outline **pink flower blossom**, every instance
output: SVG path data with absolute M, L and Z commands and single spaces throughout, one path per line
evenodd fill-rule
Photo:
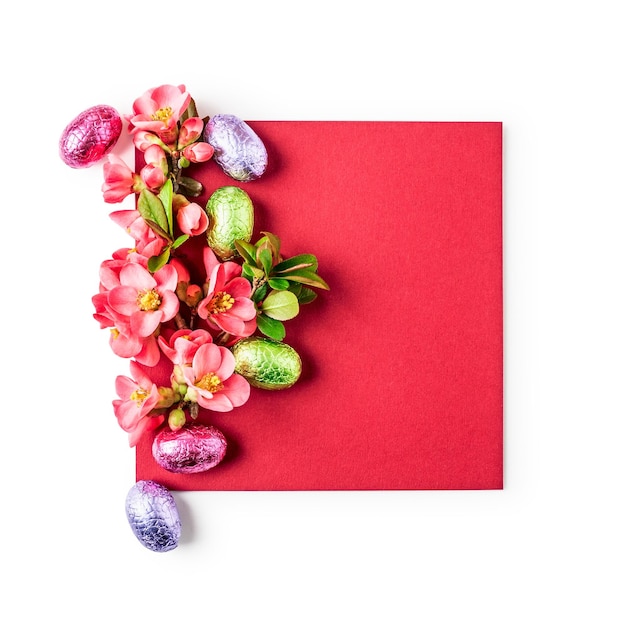
M 168 150 L 168 148 L 160 139 L 156 134 L 147 131 L 137 130 L 133 135 L 133 143 L 136 149 L 144 153 L 151 145 L 159 145 L 163 150 Z
M 146 187 L 152 191 L 158 192 L 165 182 L 166 180 L 166 176 L 158 165 L 149 164 L 140 169 L 140 177 Z
M 158 145 L 150 145 L 144 153 L 145 165 L 141 168 L 140 173 L 141 179 L 150 190 L 157 191 L 162 187 L 166 180 L 169 170 L 165 151 Z
M 148 337 L 158 328 L 160 324 L 173 318 L 179 310 L 179 301 L 176 295 L 177 276 L 175 268 L 167 264 L 152 275 L 146 268 L 139 264 L 130 262 L 120 270 L 120 286 L 114 288 L 109 292 L 108 303 L 112 310 L 121 315 L 129 317 L 131 333 L 142 337 Z
M 224 347 L 211 343 L 207 343 L 200 346 L 194 354 L 191 366 L 183 367 L 183 374 L 188 387 L 185 399 L 189 401 L 196 402 L 203 408 L 215 411 L 226 412 L 244 404 L 248 400 L 250 393 L 250 386 L 247 380 L 241 375 L 234 373 L 235 359 L 231 351 Z
M 134 251 L 147 259 L 152 256 L 160 254 L 167 243 L 165 239 L 156 234 L 142 217 L 137 209 L 130 209 L 117 211 L 110 213 L 110 218 L 127 232 L 135 240 L 135 246 Z
M 256 330 L 256 308 L 254 302 L 250 299 L 251 293 L 251 286 L 247 279 L 241 277 L 241 266 L 237 263 L 229 261 L 220 263 L 212 250 L 207 247 L 204 251 L 204 261 L 208 283 L 206 297 L 198 304 L 198 315 L 207 322 L 210 327 L 238 337 L 250 336 Z
M 204 127 L 204 123 L 202 119 L 198 117 L 192 117 L 187 119 L 181 124 L 178 137 L 177 146 L 179 150 L 197 141 L 203 132 Z
M 173 333 L 171 337 L 167 340 L 161 335 L 158 339 L 159 346 L 164 355 L 168 358 L 176 365 L 188 366 L 191 365 L 193 358 L 199 347 L 207 343 L 212 343 L 212 337 L 209 332 L 203 329 L 198 329 L 192 330 L 186 329 L 182 329 Z
M 190 145 L 185 147 L 182 151 L 183 156 L 193 163 L 200 163 L 208 161 L 213 156 L 214 150 L 213 146 L 211 144 L 204 142 L 195 142 Z
M 166 144 L 172 144 L 175 140 L 178 132 L 177 125 L 180 117 L 189 105 L 191 98 L 184 85 L 177 86 L 169 85 L 162 85 L 147 91 L 133 103 L 133 116 L 126 116 L 129 123 L 129 130 L 132 134 L 138 130 L 142 130 L 154 133 Z
M 131 170 L 122 159 L 110 153 L 106 158 L 107 159 L 103 166 L 104 182 L 101 188 L 104 197 L 104 201 L 108 203 L 118 203 L 132 193 L 138 193 L 145 187 L 140 177 Z
M 160 398 L 158 388 L 136 362 L 130 361 L 130 369 L 132 378 L 125 376 L 117 376 L 115 383 L 116 391 L 120 399 L 113 401 L 114 412 L 121 428 L 129 434 L 129 443 L 131 447 L 135 446 L 143 434 L 148 431 L 157 428 L 164 420 L 164 414 L 151 415 L 151 411 L 155 408 Z
M 209 222 L 208 216 L 205 210 L 197 203 L 191 203 L 185 200 L 184 202 L 176 202 L 175 205 L 177 224 L 182 233 L 194 236 L 201 234 L 207 230 Z M 177 195 L 175 199 L 180 198 L 184 198 L 184 196 Z
M 109 328 L 109 345 L 114 354 L 123 358 L 135 358 L 137 362 L 150 367 L 156 366 L 160 358 L 160 351 L 155 336 L 141 337 L 132 332 L 129 319 L 116 313 L 108 304 L 108 291 L 103 291 L 93 296 L 92 300 L 95 310 L 94 319 L 99 322 L 101 329 Z

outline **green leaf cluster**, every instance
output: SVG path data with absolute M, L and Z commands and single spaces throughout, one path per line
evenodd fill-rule
M 262 232 L 262 237 L 254 244 L 241 240 L 234 241 L 236 248 L 243 260 L 242 269 L 242 276 L 248 279 L 252 286 L 252 298 L 257 308 L 257 327 L 261 333 L 271 338 L 282 341 L 286 333 L 283 322 L 295 317 L 299 314 L 300 305 L 312 302 L 317 296 L 313 288 L 328 290 L 330 286 L 318 275 L 318 260 L 313 254 L 301 254 L 283 260 L 280 251 L 280 239 L 270 232 Z
M 148 225 L 156 234 L 165 239 L 168 243 L 159 255 L 151 257 L 148 261 L 148 269 L 154 273 L 168 262 L 171 255 L 171 251 L 179 247 L 188 239 L 189 235 L 184 234 L 175 238 L 174 230 L 173 207 L 174 194 L 172 181 L 168 179 L 159 192 L 155 194 L 147 189 L 142 190 L 138 197 L 137 210 Z

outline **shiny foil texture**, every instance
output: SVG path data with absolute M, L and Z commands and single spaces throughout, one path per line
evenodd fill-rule
M 235 240 L 251 241 L 254 225 L 254 208 L 248 193 L 236 186 L 224 186 L 215 190 L 207 202 L 206 211 L 209 218 L 209 226 L 206 232 L 207 243 L 221 261 L 228 260 L 238 255 L 235 245 Z
M 59 143 L 59 154 L 64 163 L 73 168 L 83 168 L 91 166 L 99 161 L 112 149 L 119 139 L 122 128 L 122 121 L 120 116 L 114 108 L 106 105 L 97 105 L 82 112 L 67 125 L 62 134 Z
M 175 431 L 165 428 L 156 435 L 152 447 L 152 453 L 155 460 L 161 467 L 170 472 L 187 474 L 202 472 L 212 468 L 219 464 L 225 456 L 227 445 L 226 438 L 216 427 L 194 424 Z
M 181 524 L 175 500 L 169 491 L 163 486 L 153 481 L 143 480 L 138 482 L 129 490 L 126 500 L 125 506 L 128 522 L 134 534 L 143 546 L 154 552 L 165 552 L 177 548 L 181 533 Z
M 215 151 L 213 157 L 227 175 L 239 181 L 245 182 L 257 179 L 262 176 L 266 169 L 268 161 L 267 151 L 262 141 L 246 122 L 234 115 L 219 114 L 212 117 L 207 123 L 204 130 L 204 140 L 213 146 Z
M 233 347 L 232 351 L 235 357 L 235 371 L 245 377 L 252 386 L 268 390 L 278 390 L 290 387 L 297 382 L 301 374 L 302 366 L 301 359 L 295 349 L 285 343 L 265 337 L 255 336 L 239 340 Z

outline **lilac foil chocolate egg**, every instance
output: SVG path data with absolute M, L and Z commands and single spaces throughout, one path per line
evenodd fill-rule
M 202 472 L 214 467 L 222 461 L 226 452 L 227 442 L 224 436 L 216 427 L 194 424 L 175 431 L 164 429 L 155 436 L 152 447 L 152 453 L 154 458 L 159 465 L 170 472 L 187 474 Z
M 143 546 L 154 552 L 165 552 L 177 548 L 181 533 L 181 524 L 175 501 L 170 492 L 163 486 L 151 480 L 140 480 L 129 490 L 126 500 L 126 515 L 133 533 Z
M 204 140 L 213 146 L 214 150 L 213 157 L 227 175 L 238 181 L 246 182 L 257 179 L 265 172 L 268 160 L 267 151 L 262 141 L 249 125 L 244 121 L 236 116 L 227 114 L 218 114 L 209 119 L 204 130 Z
M 59 143 L 59 153 L 62 160 L 72 168 L 86 168 L 98 162 L 112 149 L 119 139 L 122 128 L 122 121 L 118 112 L 113 108 L 107 105 L 97 105 L 82 112 L 67 125 L 62 134 Z

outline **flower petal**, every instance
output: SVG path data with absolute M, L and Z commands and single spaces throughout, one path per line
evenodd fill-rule
M 201 345 L 194 355 L 192 364 L 193 374 L 197 379 L 210 372 L 217 373 L 222 363 L 222 354 L 218 345 L 211 343 Z
M 162 319 L 162 313 L 160 310 L 152 311 L 142 311 L 136 310 L 130 317 L 130 322 L 131 332 L 141 337 L 147 337 L 153 333 L 158 327 Z

